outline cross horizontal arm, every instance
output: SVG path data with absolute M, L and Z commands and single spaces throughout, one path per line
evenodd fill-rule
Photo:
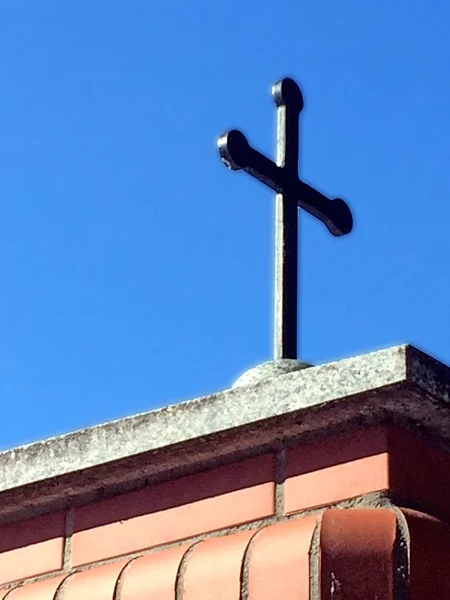
M 286 175 L 284 170 L 262 154 L 250 146 L 246 138 L 240 131 L 233 130 L 219 137 L 218 144 L 220 155 L 224 163 L 232 170 L 244 170 L 275 191 L 296 199 L 299 206 L 323 222 L 334 236 L 346 235 L 352 230 L 353 222 L 351 212 L 347 204 L 341 199 L 331 200 L 298 178 L 291 175 Z
M 339 198 L 330 199 L 315 189 L 300 180 L 295 185 L 294 197 L 295 197 L 299 206 L 323 222 L 331 233 L 336 236 L 341 236 L 350 233 L 353 227 L 353 218 L 349 207 L 345 201 Z
M 233 130 L 219 137 L 218 144 L 219 152 L 222 159 L 226 166 L 232 170 L 244 170 L 278 193 L 282 193 L 281 170 L 275 163 L 250 146 L 246 138 L 240 131 Z

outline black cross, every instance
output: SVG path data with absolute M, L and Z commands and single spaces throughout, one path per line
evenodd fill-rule
M 272 93 L 278 109 L 277 160 L 276 164 L 249 145 L 245 136 L 239 131 L 233 130 L 221 136 L 218 141 L 220 155 L 226 166 L 233 170 L 242 169 L 277 192 L 276 200 L 275 327 L 274 353 L 276 358 L 297 358 L 298 237 L 298 207 L 302 208 L 322 221 L 333 235 L 338 236 L 348 234 L 352 229 L 353 221 L 351 212 L 347 204 L 341 199 L 331 200 L 299 179 L 298 172 L 299 137 L 299 115 L 303 108 L 303 98 L 300 89 L 292 79 L 285 78 L 273 86 Z

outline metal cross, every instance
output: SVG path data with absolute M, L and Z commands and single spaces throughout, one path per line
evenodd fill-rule
M 272 189 L 276 192 L 276 242 L 275 265 L 275 315 L 274 352 L 275 358 L 297 358 L 297 305 L 298 283 L 298 207 L 302 208 L 322 221 L 333 235 L 338 236 L 347 234 L 351 231 L 353 224 L 352 214 L 347 204 L 341 199 L 331 200 L 299 179 L 298 172 L 299 138 L 299 115 L 303 108 L 303 98 L 300 89 L 292 79 L 286 78 L 272 86 L 272 94 L 278 108 L 277 159 L 275 163 L 250 146 L 245 136 L 239 131 L 233 130 L 221 136 L 218 141 L 219 153 L 226 166 L 233 170 L 242 169 Z

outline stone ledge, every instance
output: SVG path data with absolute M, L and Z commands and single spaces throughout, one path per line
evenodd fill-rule
M 86 494 L 93 497 L 116 485 L 122 488 L 130 482 L 192 471 L 232 455 L 258 453 L 258 449 L 300 436 L 328 434 L 334 430 L 343 430 L 356 422 L 360 425 L 377 423 L 388 419 L 428 433 L 436 444 L 443 446 L 450 445 L 450 368 L 407 344 L 279 376 L 254 385 L 241 387 L 31 444 L 1 453 L 0 518 L 18 510 L 18 506 L 32 508 L 49 503 L 63 507 L 68 498 Z

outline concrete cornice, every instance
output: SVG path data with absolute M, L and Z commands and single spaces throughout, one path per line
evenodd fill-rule
M 13 449 L 0 454 L 0 520 L 6 518 L 19 510 L 32 513 L 44 510 L 44 506 L 66 506 L 69 501 L 77 498 L 98 497 L 145 480 L 166 478 L 175 473 L 190 472 L 209 462 L 226 461 L 227 457 L 255 453 L 264 446 L 280 446 L 293 438 L 330 435 L 333 431 L 390 420 L 414 429 L 442 448 L 450 444 L 450 368 L 407 344 L 278 376 L 255 385 L 240 387 Z

